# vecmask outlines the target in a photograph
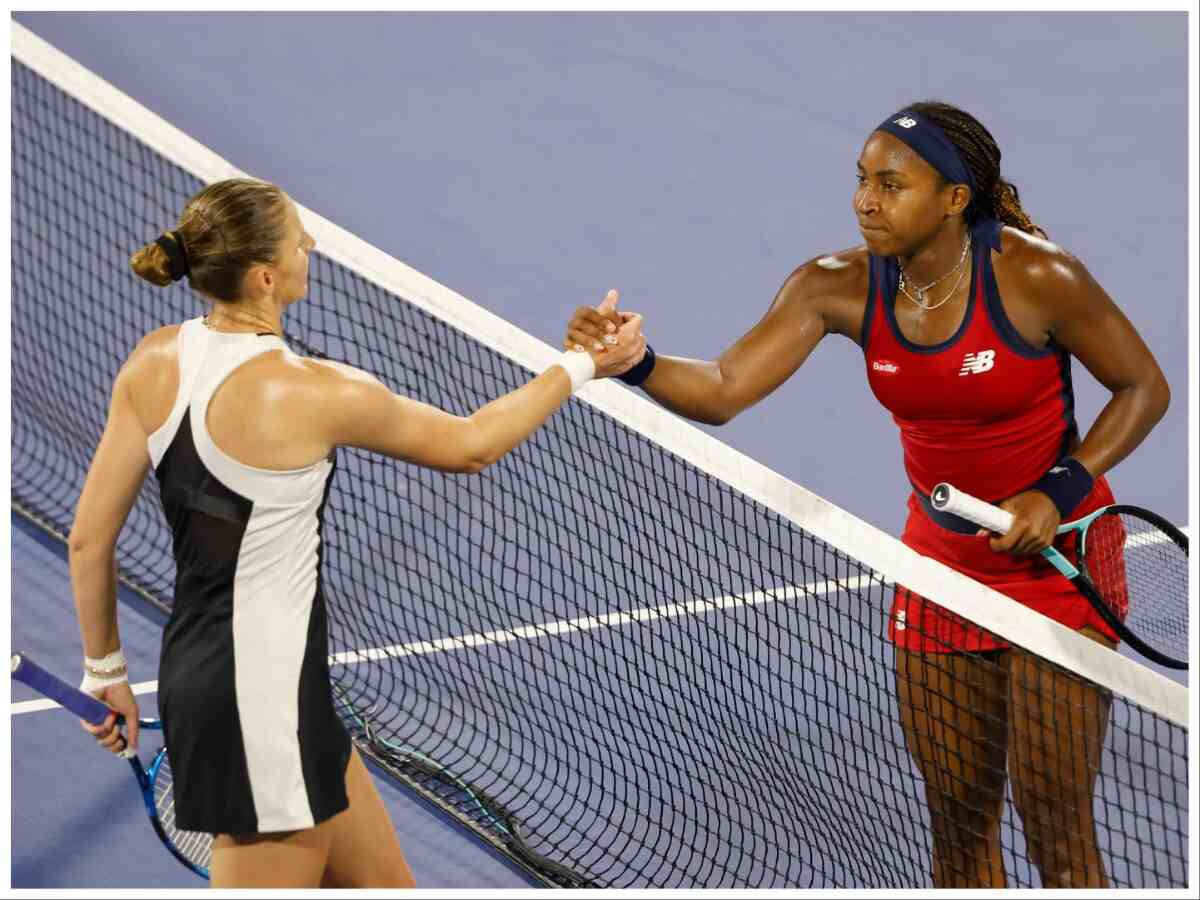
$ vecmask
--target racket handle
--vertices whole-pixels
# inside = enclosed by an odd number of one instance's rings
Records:
[[[931,496],[931,504],[935,509],[956,515],[998,534],[1005,534],[1011,529],[1014,518],[1011,513],[959,490],[944,481],[936,486]]]
[[[93,725],[101,725],[113,712],[108,706],[96,698],[69,685],[22,654],[18,653],[11,656],[12,677],[24,683],[44,696],[57,702],[62,706]]]

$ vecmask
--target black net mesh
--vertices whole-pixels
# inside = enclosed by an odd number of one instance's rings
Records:
[[[886,635],[893,583],[589,405],[573,399],[519,450],[477,476],[445,475],[343,448],[327,508],[323,567],[330,614],[335,695],[361,750],[549,884],[604,887],[916,887],[938,883],[1054,884],[1057,880],[1137,886],[1187,884],[1187,731],[1026,652],[899,655]],[[197,298],[181,285],[163,291],[138,280],[128,268],[129,253],[171,226],[199,181],[14,60],[12,72],[12,487],[14,508],[58,536],[67,533],[118,367],[145,332],[201,313]],[[335,358],[369,370],[398,392],[463,415],[528,379],[529,371],[317,252],[312,261],[310,299],[293,307],[284,323],[296,351]],[[149,479],[121,537],[117,558],[125,581],[169,610],[175,570],[154,480]]]

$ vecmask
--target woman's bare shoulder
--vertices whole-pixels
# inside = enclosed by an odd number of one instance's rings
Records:
[[[776,301],[815,309],[819,311],[829,331],[853,336],[859,328],[866,300],[869,277],[869,256],[865,247],[860,246],[815,257],[795,269],[785,283]]]
[[[856,247],[813,257],[796,268],[785,283],[784,288],[788,293],[806,300],[857,298],[863,296],[868,282],[869,257],[865,247]]]
[[[144,379],[161,380],[167,369],[178,369],[178,335],[181,325],[176,324],[161,327],[144,335],[129,355],[123,367],[119,378],[135,385]]]
[[[177,342],[180,325],[176,324],[162,327],[146,334],[133,349],[117,377],[113,393],[123,392],[131,403],[138,419],[147,434],[153,433],[166,419],[174,403],[179,384],[179,375]]]
[[[304,358],[303,362],[315,374],[329,374],[357,381],[362,381],[370,383],[378,383],[378,379],[369,373],[348,364],[328,359]]]

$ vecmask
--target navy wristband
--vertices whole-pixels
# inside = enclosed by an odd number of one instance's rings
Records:
[[[1030,489],[1043,492],[1054,502],[1063,520],[1089,495],[1094,484],[1094,478],[1079,461],[1071,457],[1066,457],[1048,470]]]
[[[631,386],[640,386],[650,375],[656,363],[656,356],[651,347],[647,344],[644,356],[639,363],[626,372],[616,377],[623,382]]]

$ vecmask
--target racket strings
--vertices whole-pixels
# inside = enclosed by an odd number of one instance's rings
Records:
[[[176,823],[172,773],[170,767],[168,758],[164,755],[155,782],[155,806],[164,831],[177,850],[192,863],[205,869],[210,868],[212,849],[212,835],[208,833],[191,831],[178,828]]]
[[[1132,632],[1155,649],[1171,657],[1187,660],[1188,654],[1188,553],[1156,524],[1132,513],[1114,511],[1098,518],[1087,531],[1084,554],[1086,572],[1100,595]]]

